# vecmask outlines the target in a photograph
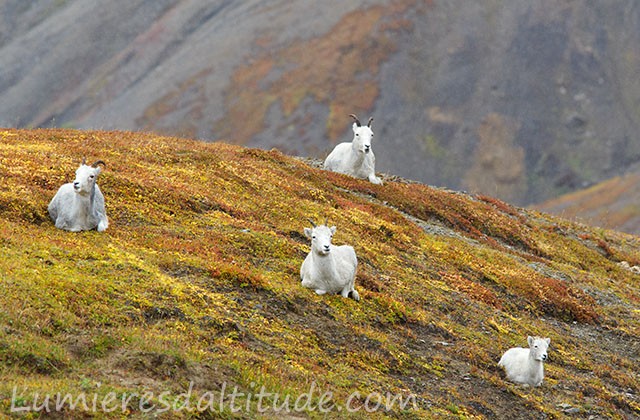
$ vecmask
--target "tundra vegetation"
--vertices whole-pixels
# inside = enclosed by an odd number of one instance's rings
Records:
[[[149,390],[172,401],[191,388],[192,400],[225,387],[256,393],[262,386],[270,392],[298,396],[312,387],[330,392],[338,405],[354,394],[350,408],[362,408],[371,393],[415,396],[415,407],[370,413],[362,410],[348,414],[354,418],[435,417],[560,418],[570,411],[583,417],[628,418],[640,416],[638,349],[640,345],[639,276],[617,264],[640,265],[640,240],[636,237],[589,227],[498,201],[385,177],[385,186],[319,169],[280,153],[138,133],[39,129],[35,130],[0,130],[0,281],[0,409],[10,411],[13,387],[18,387],[18,404],[29,404],[35,393],[138,394],[126,402],[128,416],[141,418],[140,395]],[[359,302],[336,295],[318,295],[300,286],[299,267],[310,247],[299,226],[310,215],[324,215],[340,228],[340,243],[357,244]],[[100,178],[110,217],[109,230],[72,233],[55,228],[47,214],[47,203],[82,156],[98,156],[110,165]],[[497,363],[504,349],[520,345],[527,334],[549,337],[553,346],[542,386],[525,388],[507,381]],[[232,413],[226,405],[224,415],[251,418],[256,414]],[[345,412],[329,412],[328,418],[344,418]],[[187,417],[195,413],[184,410],[173,415]],[[301,415],[325,417],[315,411]],[[103,416],[122,417],[118,411]]]

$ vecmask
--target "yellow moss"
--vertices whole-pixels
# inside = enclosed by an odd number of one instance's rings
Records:
[[[82,389],[78,376],[129,392],[139,389],[105,372],[116,370],[125,376],[144,375],[130,365],[146,354],[180,361],[174,373],[179,379],[161,376],[138,378],[157,391],[193,377],[206,366],[220,370],[220,378],[245,390],[261,385],[295,394],[309,386],[309,377],[344,399],[357,389],[361,393],[393,391],[413,392],[431,405],[408,411],[418,417],[441,413],[473,415],[468,388],[460,384],[460,371],[472,366],[474,377],[484,378],[492,393],[506,385],[494,368],[503,346],[521,345],[527,334],[548,332],[553,341],[549,383],[568,401],[581,401],[580,387],[561,387],[561,377],[589,387],[594,374],[598,380],[592,395],[612,401],[607,414],[635,408],[628,399],[613,400],[616,387],[634,387],[633,359],[625,355],[607,359],[620,368],[599,369],[602,358],[568,339],[565,329],[602,322],[605,330],[635,338],[639,333],[638,311],[633,308],[640,300],[633,276],[616,265],[616,258],[640,256],[638,242],[629,237],[587,228],[519,209],[486,197],[480,199],[415,184],[387,183],[383,186],[310,168],[303,163],[278,153],[136,133],[83,132],[68,130],[8,130],[0,133],[0,249],[0,281],[4,292],[0,299],[0,379],[32,383],[39,374],[45,391],[62,383],[65,389]],[[321,221],[326,217],[339,228],[334,243],[354,245],[359,257],[357,284],[362,299],[359,303],[337,296],[320,296],[300,286],[299,267],[310,245],[301,232],[309,216]],[[71,177],[80,157],[86,155],[107,159],[107,168],[98,180],[107,200],[110,228],[105,232],[68,233],[53,228],[45,209],[58,186]],[[516,398],[546,413],[556,414],[553,403],[514,389]],[[393,208],[421,219],[420,226]],[[445,385],[433,387],[432,375]],[[195,390],[203,393],[210,382]]]

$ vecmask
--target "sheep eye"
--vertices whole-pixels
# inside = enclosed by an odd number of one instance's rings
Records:
[[[312,239],[316,239],[316,236],[314,235],[313,234]]]
[[[92,179],[96,176],[93,175],[90,175],[89,178]]]

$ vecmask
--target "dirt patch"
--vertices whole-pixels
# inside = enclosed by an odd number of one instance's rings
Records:
[[[134,387],[141,387],[156,391],[161,390],[166,390],[174,392],[183,392],[185,384],[191,384],[194,390],[211,391],[220,390],[223,384],[234,386],[233,378],[237,377],[237,373],[230,367],[206,363],[198,363],[187,361],[178,356],[154,352],[142,351],[118,350],[98,362],[101,374],[105,376],[107,382],[117,384],[125,388]]]

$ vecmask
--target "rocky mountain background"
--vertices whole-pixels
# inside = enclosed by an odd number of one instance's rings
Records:
[[[516,0],[507,2],[491,0],[473,1],[360,0],[328,1],[132,0],[107,2],[95,0],[5,0],[0,3],[0,127],[71,127],[85,129],[149,131],[210,141],[221,140],[252,147],[277,148],[289,154],[324,157],[335,143],[351,140],[349,113],[374,117],[378,170],[441,186],[491,195],[521,205],[543,201],[629,171],[640,159],[640,143],[636,138],[640,122],[640,5],[633,0],[589,1]]]

